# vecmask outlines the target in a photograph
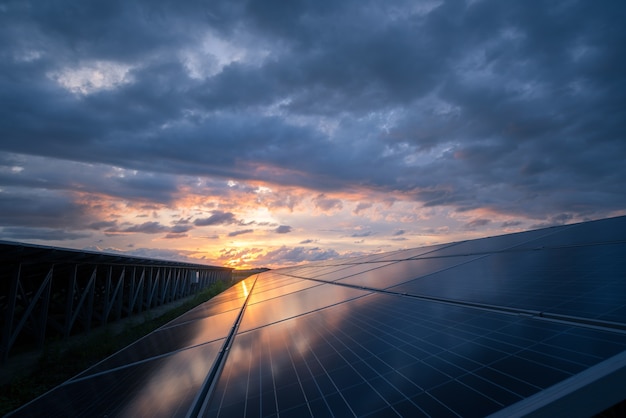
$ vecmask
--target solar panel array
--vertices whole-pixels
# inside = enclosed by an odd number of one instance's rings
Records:
[[[603,410],[626,397],[626,216],[489,238],[280,269],[252,276],[20,409],[14,416],[296,416],[401,416],[430,417],[538,415],[586,416]]]

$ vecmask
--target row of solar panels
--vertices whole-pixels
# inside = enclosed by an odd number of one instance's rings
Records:
[[[217,270],[231,271],[231,268],[177,261],[172,261],[142,257],[130,256],[122,254],[102,253],[94,251],[80,250],[13,242],[0,240],[0,264],[15,264],[20,263],[25,264],[34,263],[38,264],[45,263],[109,264],[114,265],[122,265],[168,267],[185,267],[205,269],[210,268]]]
[[[626,398],[626,216],[604,220],[345,260],[327,261],[262,273],[245,280],[17,411],[14,416],[419,416],[445,417],[498,415],[588,416]]]

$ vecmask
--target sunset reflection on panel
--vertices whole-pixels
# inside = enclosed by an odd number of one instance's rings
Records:
[[[206,346],[181,352],[166,359],[164,363],[155,368],[146,381],[131,398],[119,415],[123,417],[140,417],[144,416],[159,417],[167,417],[182,416],[181,412],[188,410],[198,390],[212,367],[223,341],[217,341]]]
[[[178,318],[174,321],[131,346],[131,350],[124,350],[94,369],[93,373],[115,367],[119,363],[143,360],[137,355],[143,353],[148,357],[156,357],[160,354],[177,353],[167,356],[151,369],[151,375],[146,379],[148,383],[131,396],[120,415],[129,417],[142,416],[158,416],[167,417],[185,415],[197,391],[211,369],[218,353],[223,348],[224,340],[238,315],[248,294],[248,287],[252,282],[252,278],[240,281],[240,286],[234,286],[202,305]]]
[[[319,347],[325,344],[330,336],[341,329],[344,318],[351,313],[349,309],[335,309],[318,311],[317,315],[298,316],[291,308],[291,302],[284,306],[282,300],[276,303],[285,307],[282,318],[291,315],[290,319],[276,323],[270,327],[262,327],[251,331],[238,334],[221,375],[206,416],[215,416],[216,409],[221,407],[220,416],[267,416],[307,402],[302,393],[303,387],[313,383],[309,378],[319,372],[323,359],[319,358],[320,352]],[[305,407],[300,416],[309,416],[310,412]],[[239,409],[243,401],[246,408]],[[274,387],[276,392],[266,389]]]
[[[332,292],[328,292],[327,287],[332,285],[321,285],[290,293],[282,297],[252,304],[248,304],[245,315],[243,319],[239,330],[242,332],[270,324],[289,318],[302,315],[329,306],[366,295],[368,292],[360,290],[343,287],[339,287]]]

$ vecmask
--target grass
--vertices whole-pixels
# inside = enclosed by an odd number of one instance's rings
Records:
[[[50,343],[46,346],[32,372],[27,375],[15,378],[8,384],[0,386],[0,417],[4,415],[66,381],[86,369],[144,336],[225,290],[227,286],[220,281],[196,294],[193,298],[155,318],[150,317],[149,312],[145,314],[145,322],[127,327],[120,333],[114,333],[109,327],[93,332],[85,338],[69,345],[59,341]]]

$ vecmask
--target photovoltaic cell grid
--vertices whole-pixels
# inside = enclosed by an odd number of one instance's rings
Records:
[[[339,415],[395,414],[410,416],[484,416],[548,387],[626,349],[626,335],[584,330],[566,325],[537,321],[522,317],[379,294],[372,295],[270,326],[239,334],[230,352],[206,415],[215,416],[268,416],[280,412],[280,416]]]
[[[558,404],[551,394],[577,385],[584,388],[609,379],[599,372],[626,357],[626,217],[611,219],[344,260],[325,261],[267,272],[247,279],[17,411],[14,416],[298,416],[484,416],[495,413],[508,416],[518,409],[527,413],[540,404]],[[569,416],[594,414],[626,397],[624,378],[591,399],[580,397],[567,412]],[[626,368],[622,362],[616,373]]]

